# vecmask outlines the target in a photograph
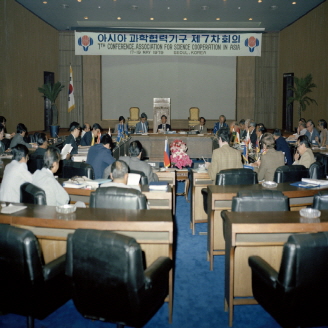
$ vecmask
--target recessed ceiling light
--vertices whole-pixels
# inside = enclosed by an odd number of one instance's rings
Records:
[[[220,20],[220,18],[216,18],[216,20]]]
[[[47,4],[47,1],[43,1],[43,4]]]
[[[204,11],[208,10],[210,8],[207,6],[201,6],[201,9]]]
[[[251,18],[249,18],[249,20],[254,20]]]
[[[98,6],[98,9],[101,9],[101,6]]]
[[[258,3],[262,3],[262,0],[258,0]]]
[[[77,0],[78,2],[82,2],[82,0]]]
[[[150,20],[154,20],[153,16],[152,18],[151,16]]]
[[[188,18],[184,18],[182,19],[186,21],[187,19]]]
[[[132,7],[132,10],[137,10],[138,8],[138,6],[134,5],[130,6]]]
[[[273,5],[269,7],[272,9],[270,10],[276,10],[278,7],[279,6]]]
[[[89,18],[86,16],[83,18],[86,20]]]
[[[117,20],[121,20],[121,17],[117,17]],[[114,0],[114,1],[115,1],[116,0]]]
[[[297,4],[295,3],[297,2],[292,2],[293,5]]]
[[[167,10],[170,10],[170,7],[167,7]]]
[[[62,4],[62,8],[65,9],[69,8],[70,7],[66,4]]]

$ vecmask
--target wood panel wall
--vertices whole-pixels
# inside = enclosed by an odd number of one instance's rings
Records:
[[[55,78],[58,78],[58,31],[47,24],[13,0],[0,0],[0,20],[1,24],[0,35],[1,48],[0,101],[0,115],[7,117],[7,130],[10,132],[16,131],[17,124],[21,122],[25,124],[30,131],[36,130],[40,130],[44,128],[44,120],[43,99],[37,88],[43,85],[43,71],[55,72]]]
[[[328,15],[328,2],[326,1],[293,24],[280,32],[279,51],[278,88],[278,123],[280,126],[282,121],[283,81],[283,73],[294,73],[294,76],[301,77],[305,77],[308,73],[312,74],[314,83],[318,86],[309,96],[318,102],[318,106],[311,104],[301,116],[307,119],[313,119],[315,123],[322,118],[328,120],[328,25],[327,21]],[[297,127],[298,116],[295,104],[294,105],[294,127]]]

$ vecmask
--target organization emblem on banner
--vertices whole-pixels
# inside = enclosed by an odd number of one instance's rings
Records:
[[[89,46],[92,46],[93,44],[93,39],[86,35],[83,36],[79,38],[78,39],[78,45],[83,47],[84,52],[85,51],[88,51]]]
[[[249,48],[249,52],[254,52],[254,50],[258,45],[259,47],[259,40],[253,36],[249,37],[249,38],[245,40],[245,46]]]

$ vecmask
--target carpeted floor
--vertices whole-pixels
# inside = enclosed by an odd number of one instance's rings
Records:
[[[176,216],[177,236],[174,291],[173,324],[168,324],[168,307],[166,303],[147,324],[144,328],[201,328],[228,327],[228,314],[224,310],[224,256],[215,256],[214,270],[210,271],[206,256],[207,236],[198,233],[207,231],[207,224],[200,223],[196,225],[196,235],[192,235],[189,225],[190,219],[190,203],[186,203],[185,197],[177,196],[177,212]],[[70,301],[42,321],[36,320],[34,328],[105,328],[103,327],[114,328],[114,324],[106,323],[84,319],[76,310],[72,301]],[[281,327],[258,305],[235,306],[233,328],[272,328]],[[0,316],[0,327],[25,328],[27,323],[25,317],[9,314]],[[177,191],[183,190],[183,183],[179,183]]]

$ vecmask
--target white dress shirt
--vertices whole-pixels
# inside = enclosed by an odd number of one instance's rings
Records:
[[[32,182],[32,174],[28,171],[26,163],[21,163],[13,159],[5,168],[0,190],[0,200],[2,201],[18,203],[20,202],[20,187],[23,183],[28,182]]]

